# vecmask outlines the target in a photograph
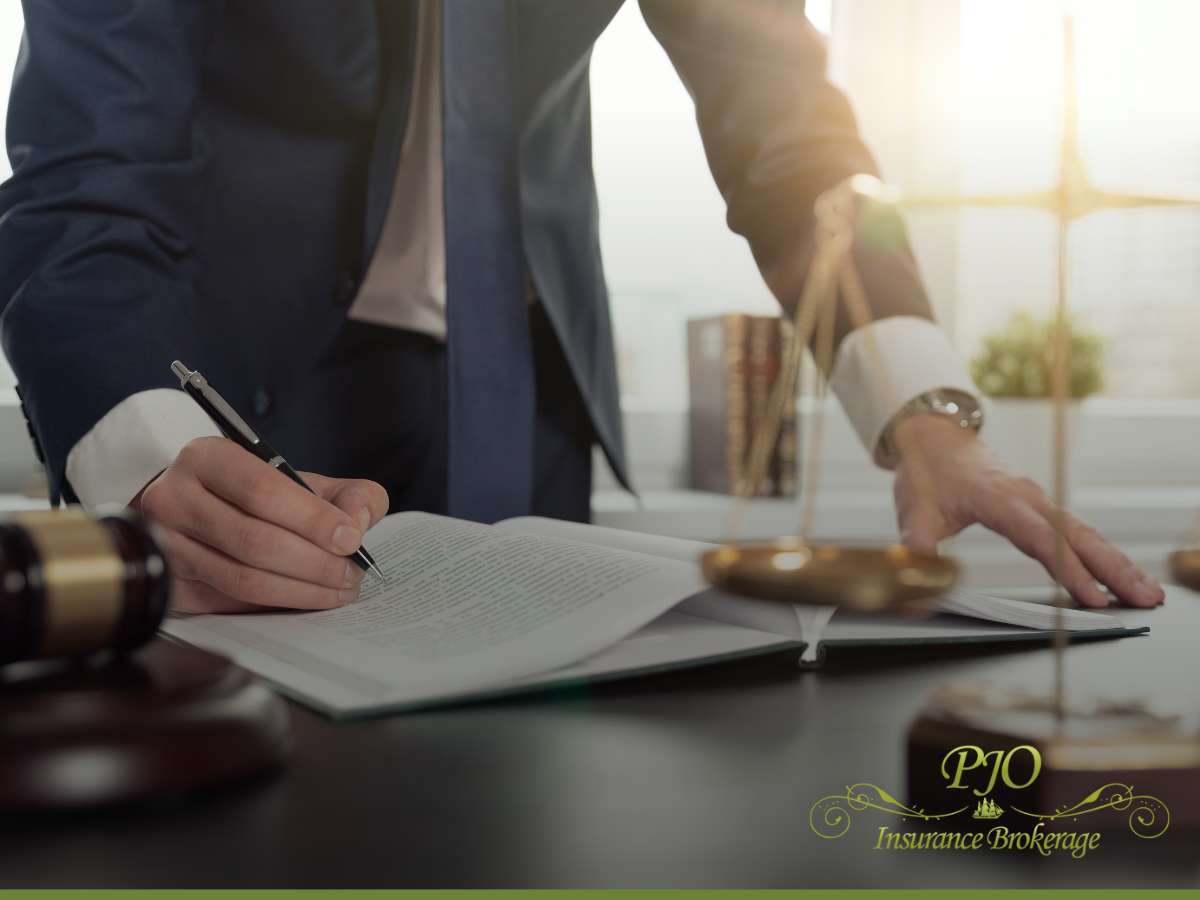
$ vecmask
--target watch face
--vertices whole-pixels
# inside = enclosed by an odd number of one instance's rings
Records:
[[[978,428],[981,423],[982,413],[980,406],[971,395],[956,391],[936,391],[924,396],[930,410],[955,418],[964,427]]]
[[[911,415],[922,414],[936,414],[949,418],[961,427],[979,431],[982,424],[982,407],[972,395],[957,390],[935,390],[917,396],[902,407],[893,417],[879,439],[876,452],[876,461],[886,468],[893,468],[900,458],[892,437],[896,425]]]

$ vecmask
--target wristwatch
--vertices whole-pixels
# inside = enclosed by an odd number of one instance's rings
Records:
[[[876,461],[885,468],[892,469],[899,461],[899,453],[893,438],[894,430],[899,423],[914,415],[931,414],[945,417],[963,428],[978,432],[983,424],[983,411],[977,399],[966,392],[950,389],[939,389],[920,394],[904,405],[891,419],[880,437],[876,451]]]

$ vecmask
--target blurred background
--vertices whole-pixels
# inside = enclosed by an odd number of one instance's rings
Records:
[[[1031,0],[808,0],[809,18],[829,39],[831,76],[852,98],[862,129],[888,180],[913,193],[1029,191],[1052,185],[1057,173],[1064,11],[1076,18],[1081,146],[1093,180],[1106,189],[1200,194],[1200,56],[1193,52],[1194,36],[1200,32],[1200,4],[1189,0],[1089,0],[1077,3]],[[683,398],[685,367],[668,364],[672,348],[682,355],[681,324],[685,318],[739,309],[769,313],[774,301],[761,285],[745,245],[723,229],[723,205],[708,176],[686,93],[631,2],[622,10],[597,48],[594,63],[596,166],[600,182],[604,246],[622,355],[624,388],[630,400],[668,403]],[[1190,348],[1200,322],[1200,210],[1099,213],[1073,228],[1072,304],[1084,322],[1108,338],[1105,395],[1117,397],[1194,397],[1200,394],[1200,359]],[[1049,310],[1054,300],[1054,221],[1038,211],[910,211],[914,247],[941,320],[967,356],[1017,309]]]
[[[1200,26],[1200,4],[1190,0],[1007,0],[807,0],[811,22],[829,38],[831,76],[848,92],[886,179],[914,192],[1030,190],[1051,185],[1055,177],[1062,64],[1061,20],[1065,10],[1074,14],[1077,29],[1082,150],[1093,179],[1105,188],[1200,194],[1200,57],[1193,48]],[[601,197],[603,238],[627,400],[636,404],[682,404],[686,398],[683,325],[688,318],[733,311],[774,313],[774,301],[762,284],[744,242],[724,227],[724,206],[709,176],[688,96],[630,0],[597,45],[593,65],[595,161]],[[1101,213],[1074,227],[1072,301],[1082,318],[1108,338],[1105,395],[1117,397],[1195,397],[1200,395],[1200,356],[1190,350],[1200,325],[1200,210]],[[915,249],[941,319],[967,356],[1017,308],[1048,309],[1054,300],[1054,221],[1038,211],[910,211]],[[6,98],[23,26],[19,3],[0,4],[0,95]],[[0,161],[0,178],[10,174],[6,157]],[[12,384],[5,367],[0,383]]]
[[[1193,51],[1200,28],[1200,3],[1189,0],[807,0],[806,13],[828,41],[830,76],[848,93],[886,179],[913,193],[1032,191],[1055,183],[1060,132],[1064,14],[1076,20],[1081,153],[1091,177],[1102,188],[1200,196],[1200,55]],[[775,302],[762,284],[745,243],[724,226],[724,207],[706,167],[689,97],[631,1],[626,3],[597,46],[592,65],[595,149],[604,254],[611,293],[635,478],[646,494],[641,508],[599,479],[596,509],[601,521],[706,536],[720,529],[718,499],[691,497],[686,487],[687,320],[730,312],[775,313]],[[1080,325],[1102,343],[1102,390],[1075,411],[1073,451],[1075,504],[1126,543],[1169,544],[1187,528],[1197,502],[1200,372],[1200,214],[1200,209],[1103,211],[1071,226],[1070,299]],[[940,319],[965,357],[973,357],[1016,311],[1050,312],[1055,298],[1055,222],[1043,211],[955,209],[907,213],[916,255]],[[873,471],[835,406],[820,530],[865,536],[893,534],[885,474]],[[991,440],[1014,462],[1043,480],[1049,469],[1049,417],[1043,400],[1001,406],[987,428]],[[6,96],[22,25],[18,3],[0,5],[0,95]],[[794,503],[766,501],[750,529],[777,533],[794,527]],[[11,386],[11,375],[0,360],[0,391]],[[0,479],[10,448],[0,439]]]

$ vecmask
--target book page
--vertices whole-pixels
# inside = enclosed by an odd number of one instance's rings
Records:
[[[577,662],[631,634],[704,586],[696,566],[641,553],[583,544],[421,513],[401,513],[387,517],[364,542],[388,577],[386,584],[366,583],[358,600],[342,608],[318,612],[199,616],[171,621],[166,630],[184,640],[232,654],[243,665],[331,710],[458,694]]]
[[[799,647],[798,643],[781,636],[725,623],[680,612],[678,607],[665,613],[631,635],[580,662],[520,680],[521,687],[535,687],[577,681],[596,682],[618,675],[625,676],[741,657],[769,650]]]
[[[986,642],[1008,639],[1048,638],[1054,633],[1048,629],[1039,629],[993,621],[984,621],[956,615],[941,615],[930,618],[915,618],[908,620],[888,616],[860,615],[839,617],[829,625],[823,640],[824,645],[844,645],[879,644],[884,645]],[[1096,636],[1127,633],[1137,629],[1127,629],[1122,622],[1114,617],[1106,616],[1103,625],[1075,632]]]
[[[702,579],[699,559],[704,551],[715,548],[716,544],[538,517],[520,517],[499,522],[495,527],[527,534],[563,538],[577,543],[638,552],[687,564]],[[816,642],[828,615],[810,616],[806,610],[780,603],[730,595],[702,584],[703,591],[691,597],[678,607],[679,611],[725,623],[772,633],[807,642]]]
[[[710,589],[685,601],[679,610],[724,622],[795,637],[809,645],[804,657],[815,658],[817,647],[837,609],[831,606],[796,605],[790,609],[784,604],[738,597]],[[630,549],[698,565],[700,553],[717,545],[683,539],[624,531],[597,526],[532,517],[523,517],[502,522],[499,527],[518,529],[526,533],[564,536],[574,541],[616,548]],[[937,610],[942,613],[1032,629],[1045,630],[1054,628],[1054,608],[1022,600],[1000,597],[963,589],[953,589],[939,600]],[[1078,631],[1119,628],[1124,624],[1110,614],[1076,609],[1066,609],[1063,618],[1065,628]],[[914,621],[900,616],[867,616],[861,621],[868,631],[890,621],[898,625],[897,635],[912,636]],[[931,624],[930,636],[964,625],[959,619],[949,623]],[[842,611],[837,620],[858,619],[860,615]]]
[[[1001,623],[1016,625],[1041,630],[1052,630],[1056,627],[1057,613],[1055,606],[1023,600],[995,596],[955,588],[947,593],[940,599],[938,606],[939,611]],[[1062,623],[1065,630],[1071,631],[1123,627],[1124,623],[1118,618],[1108,613],[1067,607],[1062,610]]]

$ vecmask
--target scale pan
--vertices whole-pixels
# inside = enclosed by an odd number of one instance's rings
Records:
[[[1172,579],[1177,583],[1193,590],[1200,591],[1200,548],[1173,551],[1169,556],[1169,568]]]
[[[878,548],[846,547],[830,544],[808,545],[793,537],[766,542],[730,544],[705,552],[701,558],[703,573],[710,584],[729,593],[793,604],[837,606],[865,613],[898,612],[919,614],[931,612],[938,597],[953,587],[959,576],[959,565],[952,559],[918,553],[897,544]]]

